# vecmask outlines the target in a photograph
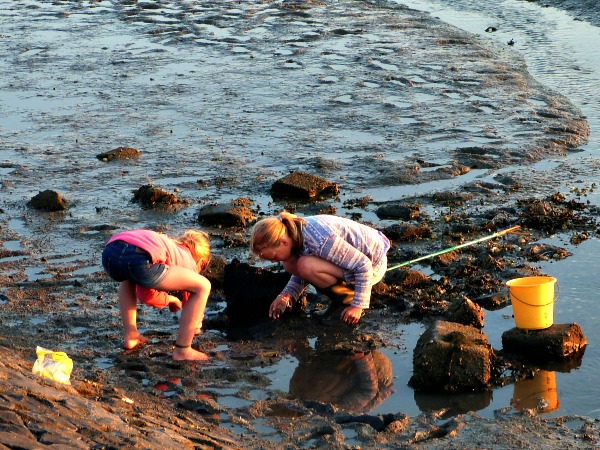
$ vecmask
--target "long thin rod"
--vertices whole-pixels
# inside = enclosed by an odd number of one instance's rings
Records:
[[[438,256],[448,252],[479,243],[488,240],[513,232],[519,229],[521,226],[517,225],[504,230],[499,231],[492,234],[475,240],[469,241],[459,245],[432,253],[424,256],[389,267],[386,271],[389,271],[426,259]]]

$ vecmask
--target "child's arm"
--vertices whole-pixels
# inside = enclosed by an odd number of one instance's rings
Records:
[[[273,319],[279,318],[287,309],[291,309],[293,301],[297,300],[306,288],[306,282],[300,278],[293,275],[290,280],[283,290],[270,305],[269,316]]]
[[[291,296],[292,300],[297,300],[306,287],[306,282],[302,279],[292,274],[290,280],[284,288],[281,294],[285,293]]]

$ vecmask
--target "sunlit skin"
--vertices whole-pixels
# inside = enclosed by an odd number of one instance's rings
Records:
[[[199,333],[201,321],[211,287],[210,282],[203,276],[191,270],[176,266],[171,266],[164,279],[153,288],[164,291],[177,291],[184,290],[190,292],[189,299],[183,307],[177,297],[169,296],[169,306],[175,309],[182,308],[179,328],[176,342],[187,347],[181,348],[177,347],[173,350],[172,359],[179,360],[206,361],[209,357],[204,353],[191,348],[191,343],[195,335]],[[148,339],[139,333],[137,327],[137,310],[136,285],[130,281],[122,281],[119,287],[119,298],[121,315],[124,327],[124,349],[130,349],[147,343]]]
[[[328,261],[315,256],[304,256],[298,257],[293,254],[293,243],[286,232],[280,240],[278,245],[261,250],[258,255],[260,258],[268,260],[274,263],[281,262],[288,273],[299,277],[318,288],[325,288],[334,284],[343,279],[342,269]],[[277,297],[272,303],[270,307],[269,314],[272,319],[277,319],[284,313],[288,306],[290,301],[290,297],[284,294]],[[341,318],[345,323],[352,325],[357,324],[362,315],[362,308],[352,306],[348,306],[342,311]]]

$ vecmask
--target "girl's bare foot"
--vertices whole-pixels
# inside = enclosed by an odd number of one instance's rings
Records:
[[[198,361],[207,361],[209,358],[209,356],[202,352],[198,351],[194,349],[190,346],[191,347],[180,348],[182,347],[174,347],[172,358],[175,360],[181,361],[185,360]]]
[[[139,333],[129,337],[125,335],[124,344],[124,349],[129,350],[130,350],[138,346],[148,343],[149,339]]]

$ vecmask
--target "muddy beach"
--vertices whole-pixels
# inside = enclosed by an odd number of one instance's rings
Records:
[[[541,274],[536,262],[571,258],[567,250],[539,242],[549,235],[563,234],[575,244],[598,236],[597,207],[585,199],[597,187],[590,183],[572,191],[564,186],[575,177],[587,178],[597,173],[599,162],[589,158],[579,164],[561,160],[587,141],[589,128],[580,111],[565,98],[530,77],[521,59],[507,47],[493,46],[424,14],[383,2],[212,2],[209,8],[189,2],[149,2],[123,1],[59,2],[18,1],[4,7],[1,15],[3,120],[0,154],[0,285],[2,412],[0,443],[9,448],[42,448],[53,443],[66,448],[312,448],[593,448],[599,438],[597,421],[583,417],[546,418],[532,409],[499,411],[494,420],[466,412],[447,417],[445,407],[408,417],[400,403],[393,414],[370,414],[393,393],[394,377],[382,349],[403,350],[401,325],[449,318],[453,304],[467,298],[489,309],[505,307],[505,282],[513,277]],[[300,214],[333,213],[363,221],[385,231],[393,241],[389,264],[399,263],[518,224],[521,231],[429,261],[421,267],[392,271],[376,291],[370,309],[357,328],[322,324],[313,316],[325,300],[311,293],[306,312],[239,330],[228,329],[223,266],[234,261],[260,266],[247,252],[249,226],[255,219],[287,208]],[[194,345],[212,355],[208,364],[175,363],[170,358],[178,317],[167,311],[140,310],[140,322],[151,344],[132,352],[123,352],[115,285],[101,271],[98,255],[113,231],[140,226],[175,234],[186,228],[201,227],[210,232],[215,254],[211,275],[213,288],[203,332]],[[271,197],[272,184],[295,169],[314,174],[338,184],[340,193],[310,202]],[[56,386],[31,374],[37,345],[66,352],[75,362],[70,386]],[[253,218],[242,225],[198,223],[200,210],[243,198]],[[34,208],[29,200],[48,189],[64,196],[66,210],[50,212]],[[368,391],[347,385],[349,370],[375,366],[377,386]],[[143,186],[153,186],[170,194],[170,205],[133,202]],[[272,368],[299,362],[289,378],[274,386]],[[123,161],[97,156],[120,147],[138,150]],[[551,174],[530,168],[550,157],[557,163]],[[525,374],[515,369],[501,381]],[[337,373],[323,369],[329,364],[341,368]]]

